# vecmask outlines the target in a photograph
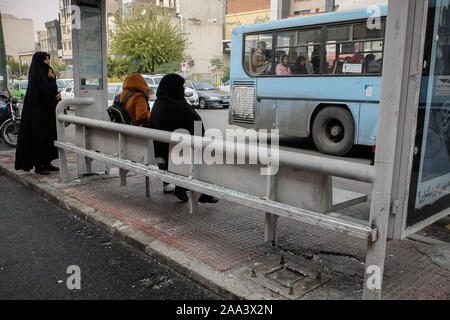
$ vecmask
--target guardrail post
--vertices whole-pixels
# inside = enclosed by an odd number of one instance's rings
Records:
[[[147,164],[155,164],[156,162],[154,151],[154,147],[153,140],[151,139],[148,140],[147,155]],[[145,178],[146,192],[146,197],[150,198],[151,197],[150,192],[150,181],[149,177],[146,176]]]
[[[119,134],[119,159],[125,159],[126,157],[126,137],[124,134],[120,133]],[[127,170],[120,168],[119,170],[120,180],[121,186],[126,186],[127,184],[126,176],[128,172]]]
[[[189,202],[190,214],[194,214],[198,213],[199,208],[198,204],[198,200],[200,196],[201,195],[197,192],[191,190],[190,193]],[[198,165],[196,165],[194,161],[195,157],[194,154],[195,150],[191,147],[190,152],[191,150],[191,157],[190,172],[189,176],[193,179],[198,179]]]
[[[62,183],[66,183],[69,181],[68,166],[67,157],[67,153],[64,149],[60,148],[58,148],[60,176],[60,179]],[[57,120],[56,124],[57,128],[57,140],[61,142],[66,142],[65,130],[64,123],[60,121]],[[59,102],[60,105],[63,102]],[[56,112],[57,114],[58,116],[58,112]]]
[[[89,149],[89,130],[86,126],[82,126],[83,143],[83,147],[86,149]],[[84,159],[85,164],[86,168],[86,173],[88,174],[92,174],[92,159],[91,159],[87,157],[83,157]]]
[[[276,235],[276,229],[279,216],[266,212],[265,215],[265,242],[274,246],[276,243],[277,238]],[[268,175],[266,182],[266,200],[276,200],[276,191],[277,175]]]

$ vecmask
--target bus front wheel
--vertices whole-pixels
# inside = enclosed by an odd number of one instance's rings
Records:
[[[353,118],[350,112],[342,107],[327,107],[318,113],[314,121],[312,129],[312,136],[316,146],[321,153],[337,156],[342,156],[348,153],[353,145],[355,134],[355,127]]]

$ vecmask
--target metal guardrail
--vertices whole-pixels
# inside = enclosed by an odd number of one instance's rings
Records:
[[[265,199],[196,179],[194,174],[188,177],[160,170],[156,166],[137,163],[126,158],[123,145],[124,137],[148,139],[148,144],[152,146],[152,140],[175,144],[169,132],[96,120],[63,114],[63,110],[69,106],[89,106],[95,102],[91,99],[67,99],[58,104],[56,114],[57,121],[58,141],[54,144],[59,148],[60,162],[60,173],[62,182],[67,182],[69,178],[68,173],[66,151],[74,152],[86,158],[100,161],[127,171],[131,171],[149,177],[154,178],[186,188],[199,193],[204,193],[257,209],[272,215],[281,216],[336,231],[369,241],[377,241],[377,231],[367,226],[331,217],[323,213],[307,210],[275,201],[270,199],[270,191]],[[375,174],[374,167],[367,165],[354,163],[317,156],[307,155],[280,150],[279,155],[280,167],[284,166],[334,176],[369,182],[373,181]],[[104,153],[81,146],[76,146],[65,141],[64,123],[69,123],[92,129],[118,134],[119,150],[113,155]],[[256,151],[258,147],[254,145],[238,144],[228,141],[220,141],[185,135],[181,142],[192,149],[194,145],[205,147],[214,144],[235,155],[248,158],[249,153]],[[269,176],[268,181],[275,178]],[[149,187],[147,183],[147,194]]]

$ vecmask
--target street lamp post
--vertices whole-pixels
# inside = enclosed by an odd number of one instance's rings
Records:
[[[4,40],[2,23],[1,12],[0,13],[0,84],[3,84],[5,88],[6,86],[7,88],[7,82],[8,76],[7,78],[6,61],[6,52]]]

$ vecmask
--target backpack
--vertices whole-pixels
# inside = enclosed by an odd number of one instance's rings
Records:
[[[112,122],[131,125],[132,124],[131,119],[127,111],[126,106],[127,101],[135,94],[138,92],[130,92],[125,96],[123,101],[120,101],[120,94],[116,96],[114,100],[113,105],[108,108],[107,112]]]

